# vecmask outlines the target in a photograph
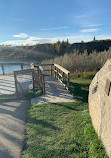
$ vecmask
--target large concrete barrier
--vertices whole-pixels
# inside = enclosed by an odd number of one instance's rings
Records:
[[[111,59],[109,60],[108,60],[98,73],[97,73],[92,81],[92,82],[89,89],[89,109],[92,120],[93,125],[98,135],[101,139],[108,155],[111,158]]]

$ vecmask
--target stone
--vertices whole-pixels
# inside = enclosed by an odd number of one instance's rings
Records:
[[[95,130],[102,141],[108,155],[111,158],[111,60],[110,58],[95,76],[90,85],[89,90],[89,99],[88,97],[89,104],[89,108],[90,114],[94,128],[95,128]]]

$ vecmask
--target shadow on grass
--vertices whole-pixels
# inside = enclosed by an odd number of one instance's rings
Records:
[[[67,109],[77,111],[81,111],[81,108],[79,108],[81,104],[81,102],[72,102],[70,103],[51,103],[54,105],[63,107]]]
[[[30,121],[30,123],[33,123],[34,125],[34,123],[38,125],[42,125],[43,127],[52,129],[53,130],[61,130],[59,128],[54,126],[54,125],[43,120],[38,120],[35,118],[31,118]]]
[[[89,86],[89,84],[85,84],[77,83],[70,82],[70,92],[73,94],[74,98],[79,100],[83,102],[88,102],[88,96],[89,90],[88,92]]]

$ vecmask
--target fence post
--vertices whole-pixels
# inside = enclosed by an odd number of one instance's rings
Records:
[[[42,81],[43,91],[43,95],[45,95],[45,75],[42,75]]]
[[[18,92],[17,83],[17,79],[15,74],[14,74],[15,86],[16,93],[18,96]]]
[[[54,66],[54,76],[56,79],[56,66]]]
[[[62,81],[64,84],[64,71],[62,75],[63,81]]]
[[[52,64],[51,66],[51,78],[52,76]]]
[[[68,73],[67,78],[67,85],[69,91],[70,83],[69,81],[70,77],[70,73]]]
[[[33,91],[35,91],[35,82],[34,71],[32,73],[33,85]]]
[[[58,78],[58,67],[57,69],[57,80]]]
[[[5,65],[2,65],[2,69],[3,75],[5,75],[4,66]]]
[[[23,70],[23,64],[21,64],[21,70]]]

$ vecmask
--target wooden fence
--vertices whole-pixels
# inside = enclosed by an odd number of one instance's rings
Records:
[[[44,67],[44,71],[47,72],[49,72],[48,75],[45,74],[45,76],[50,76],[52,77],[53,76],[53,72],[54,72],[54,76],[61,81],[66,88],[67,89],[69,89],[70,83],[69,85],[70,81],[69,83],[70,76],[70,72],[61,66],[57,64],[53,63],[55,64],[46,64],[34,65],[34,68],[41,66]],[[48,69],[45,68],[48,67]],[[66,84],[64,84],[65,82]],[[67,86],[65,85],[67,84]]]
[[[23,89],[17,80],[17,75],[23,75],[28,73],[32,73],[33,85],[33,90],[35,90],[35,88],[40,89],[42,89],[43,93],[44,96],[45,94],[45,76],[51,76],[52,77],[54,73],[54,77],[55,77],[60,80],[67,89],[69,89],[70,83],[69,85],[70,81],[69,83],[70,76],[70,72],[61,66],[57,64],[53,63],[55,64],[47,64],[35,65],[31,64],[31,69],[16,71],[14,71],[14,77],[15,81],[16,93],[18,93],[17,86],[18,85],[21,89],[23,93],[24,93]],[[49,69],[45,69],[43,70],[42,66],[46,68],[47,66],[48,68]],[[45,74],[46,71],[49,72],[48,75]]]
[[[29,65],[30,67],[30,63],[17,63],[11,62],[13,63],[6,62],[8,63],[3,62],[5,63],[0,63],[1,68],[2,70],[2,74],[5,75],[5,66],[11,66],[12,64],[12,66],[16,65],[20,65],[22,71],[24,69],[24,65]]]
[[[39,66],[33,69],[22,70],[18,71],[14,71],[14,75],[15,83],[16,94],[19,94],[18,87],[19,87],[24,95],[25,92],[23,88],[17,79],[18,74],[19,75],[23,75],[30,74],[31,72],[32,76],[33,90],[40,89],[43,91],[43,95],[45,95],[45,73],[41,66]]]
[[[70,83],[69,81],[70,77],[70,72],[61,66],[57,64],[54,63],[54,76],[60,80],[61,80],[61,81],[65,86],[64,82],[68,83],[67,84],[67,87],[65,88],[69,89]]]

